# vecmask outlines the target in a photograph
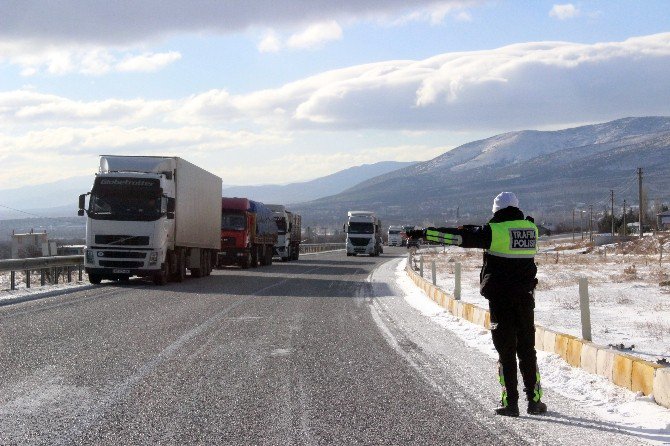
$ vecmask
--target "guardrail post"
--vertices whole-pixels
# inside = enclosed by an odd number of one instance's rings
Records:
[[[83,276],[82,267],[81,265],[78,265],[78,280],[81,281],[83,280]]]
[[[431,263],[431,267],[432,281],[433,285],[436,285],[436,265],[435,260],[432,260]]]
[[[26,270],[25,272],[26,280],[26,288],[30,288],[31,284],[31,279],[30,270]]]
[[[460,300],[461,298],[461,263],[456,261],[455,266],[455,277],[454,298],[456,300]]]
[[[54,284],[58,284],[60,269],[58,268],[53,268],[52,271],[54,279],[54,281],[53,279]]]
[[[590,310],[589,304],[588,283],[588,279],[585,277],[580,277],[579,280],[580,308],[581,316],[582,334],[582,338],[588,341],[592,341],[591,331]]]
[[[40,270],[40,282],[41,286],[44,286],[46,282],[45,271],[45,269],[43,268],[41,269]]]
[[[69,266],[67,266],[67,277],[68,283],[71,283],[72,279],[71,281],[71,267]]]
[[[424,275],[424,260],[422,255],[421,254],[419,261],[420,276],[423,277]]]

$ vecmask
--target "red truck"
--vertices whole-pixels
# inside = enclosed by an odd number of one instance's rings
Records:
[[[244,198],[234,198],[222,197],[221,249],[218,255],[218,266],[231,265],[236,265],[242,268],[256,267],[259,262],[263,265],[272,265],[273,248],[278,239],[278,230],[271,210],[262,203]]]

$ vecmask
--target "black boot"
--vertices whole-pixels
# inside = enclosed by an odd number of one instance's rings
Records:
[[[547,405],[541,401],[536,402],[532,400],[528,402],[527,413],[530,414],[535,415],[542,414],[547,412]]]
[[[514,417],[518,417],[519,415],[519,408],[517,403],[512,403],[505,406],[503,405],[495,409],[496,414],[504,416]]]

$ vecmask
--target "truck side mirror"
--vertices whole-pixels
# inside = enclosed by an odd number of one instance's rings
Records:
[[[87,194],[81,194],[79,197],[79,205],[78,216],[82,216],[84,215],[85,203],[85,198]]]
[[[166,215],[167,219],[174,219],[175,217],[175,198],[170,197],[166,197],[167,201],[167,210]]]

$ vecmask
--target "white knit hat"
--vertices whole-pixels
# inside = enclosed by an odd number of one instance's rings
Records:
[[[519,208],[519,202],[515,194],[511,192],[502,192],[496,196],[493,203],[492,212],[494,213],[500,210],[510,206]]]

